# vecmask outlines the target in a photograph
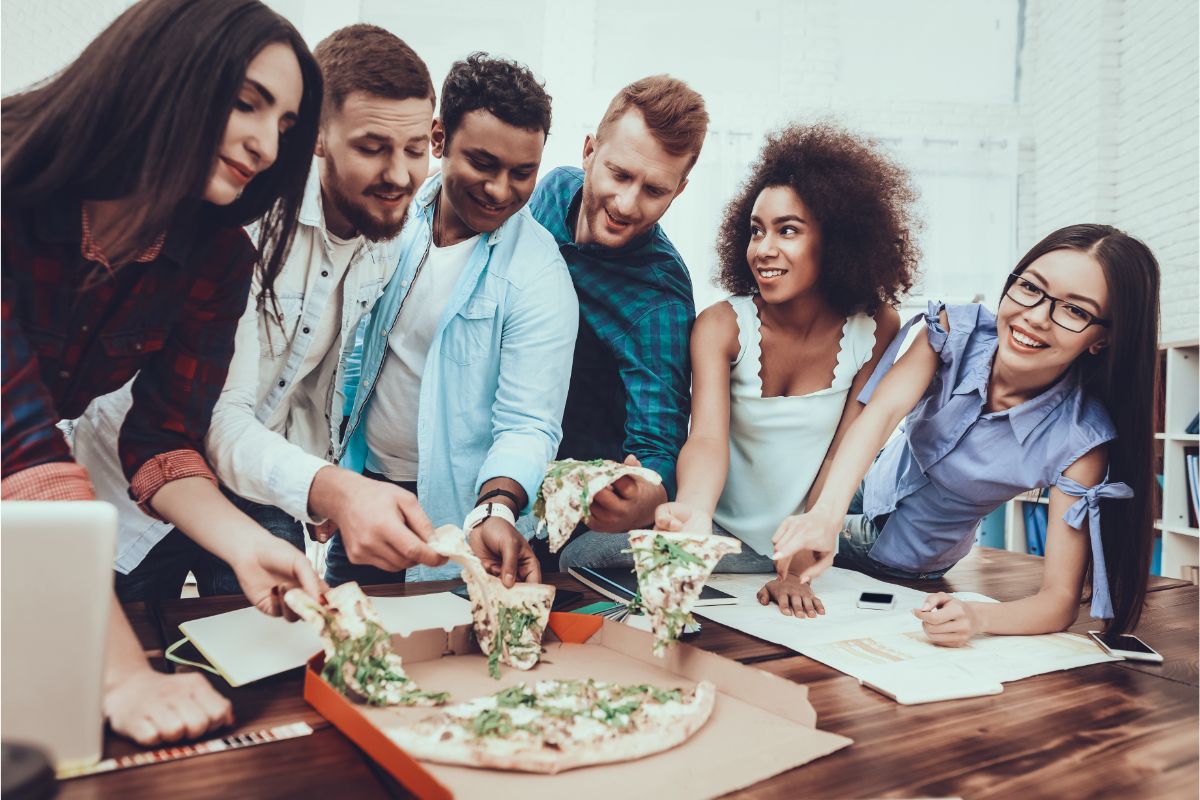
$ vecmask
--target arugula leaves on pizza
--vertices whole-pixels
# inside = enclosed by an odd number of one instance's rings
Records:
[[[725,554],[741,552],[741,542],[733,537],[696,533],[671,533],[655,531],[633,531],[628,536],[637,576],[641,608],[651,617],[651,627],[655,638],[653,651],[656,656],[663,656],[668,645],[676,641],[687,625],[695,623],[691,611],[713,569]]]
[[[537,533],[548,529],[549,550],[556,552],[566,543],[580,522],[588,518],[592,497],[622,477],[629,475],[640,477],[655,485],[661,484],[661,477],[651,469],[623,464],[614,461],[601,459],[586,461],[563,459],[549,464],[533,507],[533,513],[539,520]]]

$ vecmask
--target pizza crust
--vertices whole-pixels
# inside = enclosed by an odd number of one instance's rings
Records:
[[[509,740],[492,737],[465,739],[456,737],[451,731],[457,723],[445,721],[445,714],[407,727],[388,730],[387,735],[415,759],[444,764],[546,774],[553,774],[581,767],[621,761],[632,761],[671,749],[685,742],[707,722],[715,705],[716,687],[708,681],[702,681],[696,686],[691,701],[663,704],[664,713],[673,705],[673,713],[666,713],[635,731],[624,733],[615,730],[598,739],[584,740],[560,747],[541,746],[521,740]]]
[[[481,561],[470,549],[461,530],[452,524],[438,527],[429,543],[434,550],[461,565],[471,602],[473,623],[480,649],[489,657],[489,669],[494,677],[499,678],[498,664],[503,664],[523,670],[530,670],[540,658],[542,637],[547,627],[556,587],[545,584],[518,583],[509,588],[485,570]],[[519,635],[511,635],[519,627]]]
[[[661,484],[661,477],[651,469],[626,465],[610,460],[579,461],[574,459],[564,459],[549,463],[532,512],[539,518],[536,535],[547,529],[549,549],[555,554],[567,542],[579,523],[587,517],[591,498],[623,476],[637,476],[655,485]]]

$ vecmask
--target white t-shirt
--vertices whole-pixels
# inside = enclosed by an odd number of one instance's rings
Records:
[[[417,480],[418,452],[417,431],[420,384],[432,338],[456,284],[479,238],[476,236],[447,247],[432,246],[425,262],[406,297],[388,338],[389,348],[365,422],[365,433],[368,451],[365,467],[394,481],[413,481]]]

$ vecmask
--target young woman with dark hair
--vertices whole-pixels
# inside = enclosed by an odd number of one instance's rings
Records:
[[[250,523],[223,498],[203,455],[203,440],[232,355],[235,327],[246,306],[256,262],[262,264],[262,302],[271,302],[272,286],[294,229],[317,131],[321,98],[320,71],[293,26],[256,0],[143,0],[120,16],[65,70],[41,86],[2,101],[3,298],[3,478],[0,486],[4,499],[76,500],[95,496],[85,469],[75,463],[56,422],[78,416],[91,400],[133,379],[133,411],[121,431],[121,460],[135,500],[148,512],[186,529],[207,529],[196,541],[233,564],[248,598],[267,613],[281,614],[281,587],[300,585],[315,593],[321,586],[303,554]],[[197,675],[163,676],[149,667],[119,605],[113,605],[105,680],[105,710],[115,730],[145,743],[200,734],[230,718],[230,705]],[[262,218],[261,261],[241,225]]]
[[[701,313],[690,338],[693,378],[691,430],[678,460],[678,500],[658,507],[655,525],[661,529],[728,533],[744,541],[743,553],[723,558],[717,571],[772,573],[772,536],[783,520],[802,512],[818,494],[842,435],[862,409],[855,399],[900,325],[893,305],[913,280],[918,253],[911,235],[913,194],[907,174],[866,141],[830,125],[793,126],[769,138],[747,184],[729,206],[718,240],[721,284],[735,295]],[[798,574],[811,563],[798,558],[779,578],[766,582],[758,597],[761,603],[777,602],[781,613],[813,617],[824,608]]]
[[[966,603],[943,593],[931,594],[916,613],[933,643],[959,647],[975,634],[1034,634],[1061,630],[1074,623],[1090,564],[1092,617],[1106,619],[1109,635],[1130,631],[1137,624],[1146,588],[1151,538],[1152,436],[1159,293],[1158,265],[1146,245],[1109,225],[1073,225],[1050,234],[1022,258],[1008,278],[996,315],[979,305],[949,306],[933,302],[911,347],[891,366],[908,325],[896,339],[861,396],[867,407],[846,435],[821,496],[809,513],[790,521],[773,537],[780,564],[796,553],[815,550],[821,559],[801,577],[808,581],[831,563],[899,577],[939,577],[969,551],[981,518],[1023,490],[1050,486],[1048,535],[1042,585],[1036,595],[1007,603]],[[902,418],[906,429],[874,456]]]

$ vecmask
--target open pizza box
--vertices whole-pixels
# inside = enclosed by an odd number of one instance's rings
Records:
[[[550,797],[580,800],[622,798],[717,797],[794,768],[851,744],[850,739],[818,730],[806,687],[685,644],[675,644],[662,660],[651,655],[652,635],[599,617],[552,612],[540,663],[528,673],[503,666],[500,680],[492,679],[469,625],[392,636],[392,646],[403,659],[405,672],[425,691],[450,691],[452,703],[492,694],[521,682],[554,679],[588,678],[624,684],[650,683],[665,688],[690,685],[707,678],[720,691],[710,720],[693,737],[672,750],[636,760],[580,768],[553,775],[512,772],[417,762],[387,737],[387,729],[435,713],[429,708],[379,708],[353,703],[322,679],[323,653],[311,658],[306,669],[304,698],[418,798]]]

